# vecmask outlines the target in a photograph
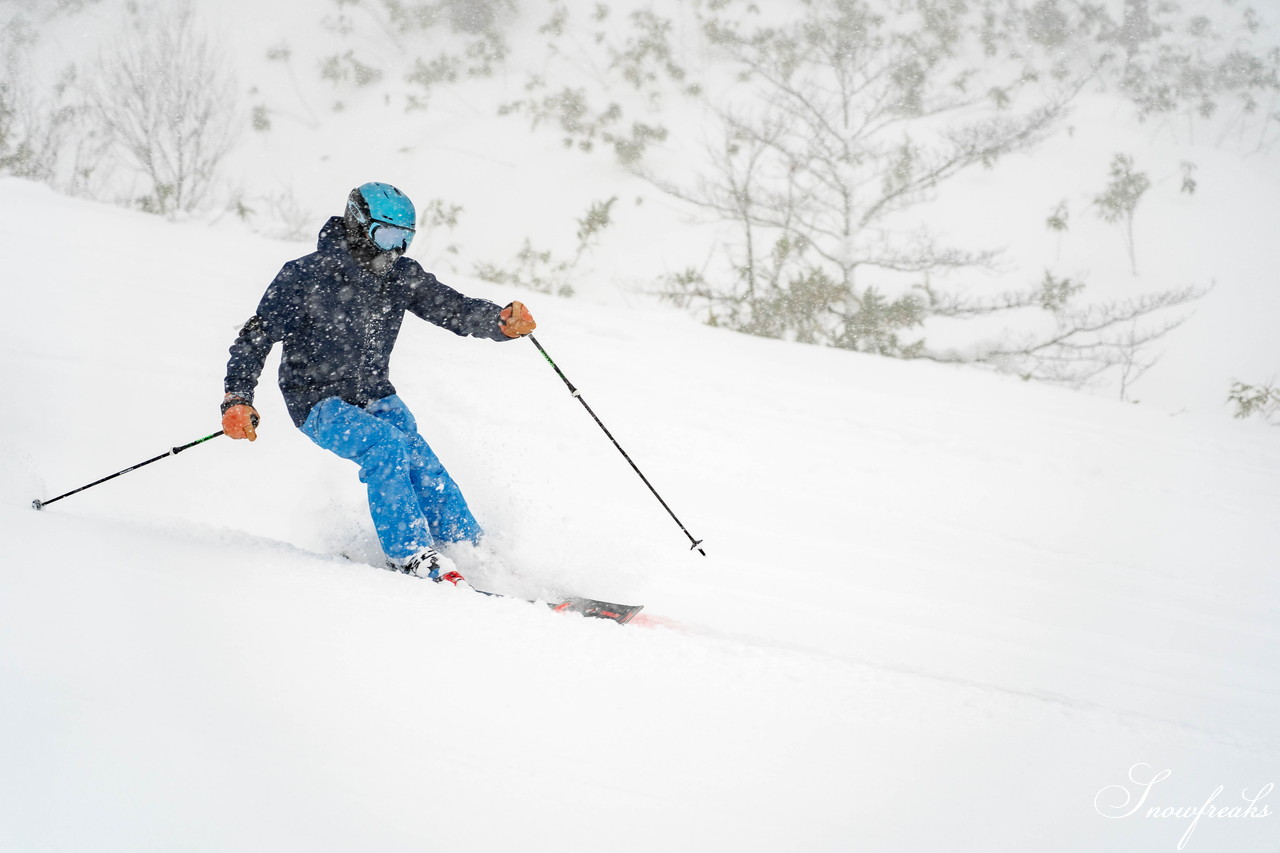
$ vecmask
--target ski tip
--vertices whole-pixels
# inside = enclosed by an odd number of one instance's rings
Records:
[[[643,608],[643,605],[637,605],[630,608],[629,611],[616,620],[621,624],[630,624]]]

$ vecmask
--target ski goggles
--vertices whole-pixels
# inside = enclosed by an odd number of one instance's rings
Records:
[[[369,234],[371,240],[378,249],[385,251],[397,249],[406,250],[415,233],[415,229],[382,222],[374,220],[370,225]]]

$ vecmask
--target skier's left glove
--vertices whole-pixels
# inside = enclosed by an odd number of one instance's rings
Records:
[[[261,419],[253,406],[242,398],[232,393],[227,393],[222,404],[222,426],[225,434],[234,439],[247,439],[251,441],[256,440],[256,427]]]
[[[517,338],[531,333],[536,327],[536,323],[528,309],[524,304],[518,301],[514,301],[503,308],[499,315],[499,326],[504,335],[511,338]]]

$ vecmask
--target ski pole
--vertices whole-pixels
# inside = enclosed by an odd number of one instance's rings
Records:
[[[221,430],[213,434],[196,440],[184,445],[173,447],[169,451],[78,488],[53,498],[46,500],[37,499],[33,501],[33,508],[39,510],[50,504],[138,469],[144,466],[176,454],[224,434]]]
[[[527,336],[565,384],[573,397],[577,399],[591,416],[647,487],[692,543],[691,550],[696,550],[705,557],[707,553],[701,548],[702,540],[696,539],[679,519],[643,473],[587,403],[581,394],[534,336],[531,334]]]

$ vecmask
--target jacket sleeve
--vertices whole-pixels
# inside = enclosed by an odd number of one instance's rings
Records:
[[[297,272],[292,263],[283,268],[261,299],[256,312],[243,326],[231,347],[224,382],[224,390],[252,403],[256,386],[267,357],[275,343],[283,340],[301,307]]]
[[[485,299],[467,297],[441,282],[433,274],[417,268],[407,277],[409,289],[408,309],[418,317],[461,336],[469,336],[499,341],[512,340],[502,332],[499,323],[500,305]]]

